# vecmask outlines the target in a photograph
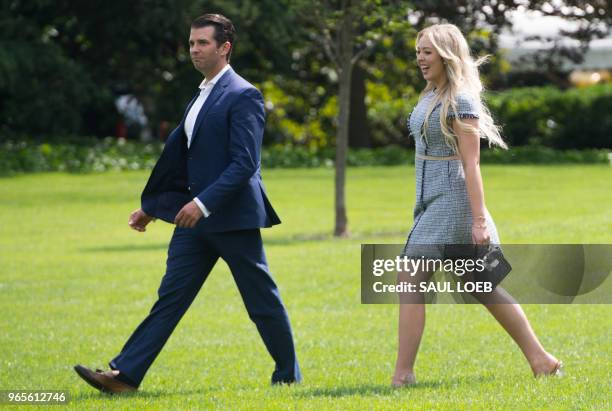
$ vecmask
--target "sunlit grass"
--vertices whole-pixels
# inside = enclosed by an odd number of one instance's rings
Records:
[[[143,235],[127,229],[127,216],[136,206],[147,175],[143,171],[86,175],[46,174],[0,179],[0,389],[66,389],[72,394],[71,409],[118,409],[291,408],[380,409],[609,409],[611,336],[610,323],[612,309],[605,305],[568,305],[524,306],[545,347],[565,361],[568,375],[561,379],[534,380],[519,350],[482,307],[448,305],[428,306],[427,326],[416,370],[420,385],[398,391],[388,388],[395,358],[397,306],[360,305],[360,243],[403,243],[411,224],[414,195],[414,168],[407,167],[350,168],[347,181],[350,240],[333,239],[333,171],[328,169],[296,170],[265,170],[264,179],[271,199],[284,223],[264,232],[268,259],[291,318],[305,383],[294,387],[269,387],[273,364],[246,313],[226,265],[220,262],[146,377],[139,393],[125,397],[101,395],[82,382],[71,369],[75,363],[104,368],[155,301],[172,226],[158,221]],[[611,166],[484,166],[487,205],[495,220],[504,243],[612,243]]]

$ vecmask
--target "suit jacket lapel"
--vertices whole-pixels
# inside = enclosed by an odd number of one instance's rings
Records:
[[[186,118],[193,105],[197,99],[200,94],[200,90],[198,88],[198,90],[192,99],[189,103],[182,117],[182,119],[178,126],[181,131],[180,135],[184,138],[180,139],[183,140],[186,145],[186,135],[184,131],[185,123]]]
[[[198,90],[188,105],[185,111],[181,121],[180,123],[184,128],[184,123],[187,116],[191,108],[197,99],[200,94],[200,89],[198,89]]]
[[[198,115],[195,123],[192,135],[191,145],[189,146],[193,147],[194,142],[198,135],[198,131],[206,115],[210,108],[223,93],[224,93],[225,89],[229,83],[233,70],[230,68],[218,81],[213,88],[210,94],[207,98]]]

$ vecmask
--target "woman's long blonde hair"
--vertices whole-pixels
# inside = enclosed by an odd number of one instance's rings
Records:
[[[457,139],[447,119],[449,108],[458,114],[457,97],[460,92],[469,94],[477,105],[479,121],[479,130],[462,121],[459,115],[455,116],[461,129],[467,132],[474,132],[489,141],[489,145],[495,144],[503,148],[508,148],[500,134],[500,127],[495,124],[488,109],[481,99],[483,88],[479,75],[478,67],[487,61],[489,56],[485,56],[475,60],[471,56],[469,47],[465,38],[457,27],[451,24],[436,24],[421,30],[417,35],[417,44],[421,37],[426,36],[431,42],[443,61],[447,80],[437,91],[432,103],[426,113],[424,124],[424,131],[426,136],[429,117],[437,104],[441,102],[440,117],[441,129],[447,144],[457,153],[459,153]],[[435,88],[435,84],[429,82],[421,94],[421,98]]]

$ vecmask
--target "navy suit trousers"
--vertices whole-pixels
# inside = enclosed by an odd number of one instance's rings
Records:
[[[197,224],[193,229],[176,227],[168,249],[167,269],[158,291],[159,298],[146,318],[133,333],[119,354],[109,364],[112,369],[116,369],[138,386],[180,320],[193,301],[218,259],[222,258],[228,264],[250,317],[255,324],[266,346],[276,365],[272,377],[272,383],[295,382],[302,380],[297,359],[289,320],[277,287],[270,274],[265,256],[260,229],[210,233],[200,231]]]

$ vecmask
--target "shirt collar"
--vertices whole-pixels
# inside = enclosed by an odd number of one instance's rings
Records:
[[[231,68],[229,64],[226,64],[221,70],[218,74],[209,81],[207,82],[206,78],[202,81],[199,87],[201,89],[208,85],[213,86],[215,85],[217,81],[221,78],[223,74]]]

